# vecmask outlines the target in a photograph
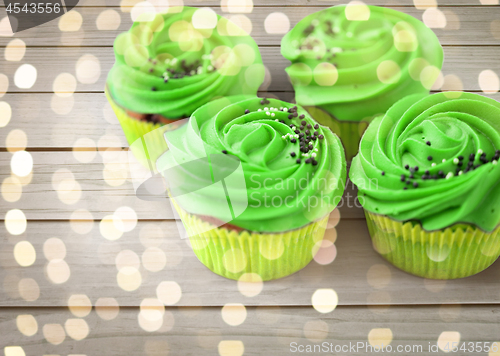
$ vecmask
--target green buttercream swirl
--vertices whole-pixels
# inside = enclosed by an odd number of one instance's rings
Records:
[[[353,159],[349,177],[359,190],[358,197],[365,210],[388,216],[399,221],[417,220],[429,231],[445,228],[458,223],[472,224],[486,231],[492,231],[500,222],[500,166],[497,162],[500,154],[500,102],[476,94],[455,92],[448,92],[428,96],[416,95],[403,99],[390,108],[385,116],[377,118],[370,124],[361,141],[359,154]],[[471,153],[475,155],[470,164]]]
[[[339,139],[326,128],[318,125],[303,108],[298,107],[296,115],[280,108],[293,108],[292,104],[273,99],[264,100],[257,98],[244,99],[238,98],[223,98],[209,103],[195,111],[186,125],[165,135],[170,150],[157,161],[157,168],[164,174],[176,201],[182,208],[193,214],[215,217],[227,222],[228,198],[235,213],[229,223],[248,230],[263,232],[285,231],[302,227],[330,213],[340,201],[344,188],[346,176],[345,155]],[[298,135],[293,131],[300,130],[301,121],[307,121],[302,133],[311,125],[310,136],[316,131],[318,139],[311,140],[312,150],[307,153],[300,152]],[[220,180],[224,180],[226,194],[221,194]],[[240,172],[239,180],[230,172]],[[170,167],[176,167],[169,173],[165,173]],[[234,168],[241,163],[240,170]],[[295,162],[300,157],[301,163]],[[309,157],[310,163],[305,162]]]
[[[182,8],[170,8],[169,12],[150,16],[146,14],[132,25],[130,30],[119,35],[114,42],[114,49],[116,61],[108,76],[107,83],[112,97],[119,104],[132,111],[145,114],[159,114],[170,119],[187,117],[200,106],[214,98],[227,95],[256,94],[258,88],[263,81],[264,73],[261,56],[254,40],[233,23],[210,10],[184,7]],[[190,73],[180,78],[174,78],[174,73],[168,73],[166,69],[171,69],[178,73]],[[169,78],[167,83],[164,79],[166,74]]]
[[[293,64],[286,69],[295,88],[297,103],[304,106],[319,106],[339,119],[351,121],[369,120],[377,114],[382,114],[396,101],[408,95],[420,93],[428,93],[441,68],[443,60],[443,51],[435,34],[420,21],[409,15],[387,8],[363,5],[341,5],[322,10],[305,17],[281,40],[281,54]]]

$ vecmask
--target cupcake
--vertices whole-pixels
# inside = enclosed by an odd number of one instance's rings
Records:
[[[439,74],[443,60],[443,51],[435,34],[420,21],[409,15],[388,8],[355,4],[336,6],[319,11],[304,18],[288,33],[283,37],[281,44],[281,54],[292,63],[286,70],[294,87],[297,103],[301,105],[320,123],[327,126],[340,137],[345,148],[348,161],[357,153],[360,138],[370,121],[376,116],[384,113],[397,101],[409,95],[428,92]]]
[[[497,162],[500,157],[500,102],[475,94],[456,92],[448,92],[431,95],[414,95],[403,99],[390,108],[384,116],[377,118],[370,124],[361,140],[359,154],[353,159],[349,176],[358,189],[358,199],[363,206],[374,247],[386,259],[400,269],[419,276],[436,279],[453,279],[473,275],[487,268],[499,257],[500,250],[500,166]]]
[[[217,274],[232,279],[254,277],[258,280],[269,280],[284,277],[301,269],[311,261],[323,238],[328,217],[340,200],[344,189],[346,170],[344,153],[340,140],[328,129],[317,124],[303,108],[279,100],[254,98],[241,100],[237,98],[224,98],[208,103],[194,112],[185,126],[164,134],[170,149],[157,160],[157,170],[164,175],[172,201],[181,218],[195,254],[204,265]]]
[[[109,73],[106,84],[106,95],[120,122],[128,142],[139,161],[152,161],[153,165],[159,155],[167,149],[163,134],[166,129],[176,128],[175,122],[179,119],[188,117],[199,107],[215,98],[230,95],[250,94],[255,96],[264,76],[264,69],[259,51],[255,41],[242,30],[225,18],[219,16],[209,9],[199,9],[188,7],[174,7],[168,9],[168,13],[155,14],[147,13],[142,15],[135,21],[130,30],[119,35],[114,42],[114,49],[116,61]],[[141,137],[145,139],[146,149],[132,144]]]

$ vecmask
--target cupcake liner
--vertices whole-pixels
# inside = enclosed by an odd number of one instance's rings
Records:
[[[194,252],[200,261],[214,273],[230,279],[239,280],[244,274],[251,274],[243,277],[253,276],[257,280],[271,280],[281,278],[294,273],[305,267],[313,258],[319,248],[325,232],[328,215],[299,229],[278,233],[258,233],[244,230],[240,232],[217,227],[183,210],[172,200],[174,206],[179,214],[186,229]]]
[[[400,222],[383,215],[374,214],[365,210],[365,214],[374,249],[393,265],[409,273],[419,276],[432,279],[453,279],[466,277],[481,272],[494,263],[500,254],[500,227],[491,232],[485,232],[470,224],[457,224],[441,230],[431,231],[425,231],[418,222]]]
[[[128,115],[125,109],[118,105],[111,97],[106,87],[105,92],[106,96],[122,128],[131,150],[136,158],[142,165],[151,170],[156,171],[156,159],[169,149],[163,135],[165,131],[176,128],[172,124],[168,125],[156,124],[151,122],[141,121]]]
[[[358,153],[359,145],[361,138],[369,123],[367,120],[355,121],[340,121],[323,109],[315,106],[306,106],[304,107],[315,120],[321,124],[330,128],[332,132],[336,134],[341,139],[346,155],[346,160],[351,161],[354,156]]]

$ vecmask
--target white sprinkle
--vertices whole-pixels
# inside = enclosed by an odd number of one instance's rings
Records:
[[[451,172],[450,172],[446,175],[446,179],[448,179],[454,176],[455,175]]]
[[[497,160],[493,160],[492,163],[493,165],[497,165],[498,161],[497,163]]]
[[[275,115],[275,113],[271,113],[271,116],[274,117]],[[278,121],[278,119],[275,120]]]
[[[338,47],[334,47],[330,50],[334,53],[339,53],[343,51],[342,48]]]
[[[288,108],[285,107],[283,110],[284,112],[288,112]]]
[[[436,163],[432,163],[431,165],[432,167],[436,166]]]
[[[285,138],[286,140],[286,136],[282,136],[283,141]]]
[[[164,77],[168,76],[168,74],[169,73],[165,72],[161,75]]]
[[[458,158],[454,158],[453,161],[454,164],[458,164],[459,162]]]
[[[195,70],[191,70],[190,73],[192,75],[196,74],[195,73]]]
[[[169,64],[170,60],[168,57],[164,62],[165,64]]]
[[[311,155],[314,159],[317,155],[316,154],[316,153],[313,152]]]
[[[274,120],[277,122],[279,122],[279,120],[277,119]]]
[[[280,110],[283,110],[283,107],[280,107]]]
[[[264,110],[267,111],[270,109],[267,107],[265,107]]]
[[[478,149],[477,154],[480,155],[483,153],[482,149]]]
[[[270,112],[267,111],[266,114],[268,117],[270,114]]]
[[[463,174],[463,171],[459,171],[458,176],[459,174],[459,176]]]
[[[296,128],[294,125],[292,128],[293,131],[297,129]]]
[[[214,67],[211,65],[210,65],[206,68],[210,71],[214,70]]]
[[[314,151],[317,152],[318,152],[318,148],[314,148]]]
[[[175,65],[177,62],[177,58],[173,58],[170,63],[172,64],[170,65]]]
[[[443,158],[442,163],[445,163],[446,161],[446,159],[444,159]]]
[[[297,134],[294,135],[295,138],[299,138],[299,135]]]
[[[258,110],[259,112],[263,110],[259,108]]]

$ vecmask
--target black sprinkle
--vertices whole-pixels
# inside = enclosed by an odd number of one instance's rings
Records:
[[[403,190],[407,190],[407,189],[406,185],[404,188],[403,186]]]
[[[314,134],[314,136],[318,136],[319,132],[317,131],[315,131]]]
[[[300,132],[300,131],[296,129],[294,132],[296,133],[294,134],[299,134]]]
[[[300,130],[304,130],[304,126],[300,126],[299,129]]]
[[[405,175],[403,173],[401,176],[401,180],[403,183],[406,179]]]
[[[305,120],[303,120],[302,122],[301,120],[301,125],[305,126],[307,124]]]
[[[288,119],[292,119],[293,117],[292,113],[291,115],[290,113],[288,116]]]
[[[280,120],[279,122],[285,124],[284,120]]]
[[[309,135],[310,133],[309,129],[308,131],[307,129],[305,132],[306,135]]]
[[[150,68],[149,71],[151,74],[153,72],[153,68]]]
[[[314,159],[312,159],[312,165],[315,166],[319,163]]]
[[[315,137],[314,135],[311,139],[314,141],[317,139],[316,135]]]
[[[249,111],[251,110],[247,109],[245,110],[245,114],[247,114],[251,112]]]
[[[445,176],[443,171],[441,169],[438,173],[439,176],[444,177]]]
[[[293,138],[289,141],[292,143],[296,143],[297,142],[295,138]]]
[[[164,81],[164,83],[167,83],[169,79],[167,78],[165,78]]]
[[[305,117],[305,115],[303,114],[299,116],[300,119],[304,119]]]
[[[418,182],[413,182],[413,185],[416,189],[418,186]]]
[[[425,173],[426,175],[430,175],[430,171],[428,170],[426,170]]]
[[[430,162],[432,160],[432,156],[428,156],[427,158]]]
[[[410,180],[411,179],[414,179],[414,177],[413,173],[409,175]]]
[[[296,125],[293,124],[290,124],[289,127],[292,128]]]
[[[318,129],[319,127],[318,123],[317,125],[316,123],[314,126],[314,129]]]
[[[311,163],[311,159],[309,158],[308,157],[305,161],[306,164]]]
[[[304,137],[304,134],[303,133],[299,133],[299,137],[302,138]]]
[[[296,155],[296,153],[294,152],[292,152],[290,153],[291,157],[295,157]]]
[[[459,156],[458,157],[459,160],[463,160],[465,158],[461,155]]]
[[[407,163],[405,166],[405,169],[409,170],[407,169],[409,169],[409,165]]]
[[[384,170],[383,172],[382,170],[381,175],[384,176],[385,174]]]
[[[406,182],[407,185],[411,184],[411,182],[412,181],[408,180]]]
[[[419,170],[419,167],[417,166],[415,166],[414,169],[415,172]]]
[[[296,163],[300,164],[301,162],[300,158],[296,160]]]
[[[313,149],[313,145],[309,145],[308,147],[310,151],[311,150]]]
[[[324,137],[323,135],[319,135],[318,137],[321,141]]]
[[[460,167],[464,164],[463,163],[462,161],[459,161],[457,165]]]
[[[429,141],[428,141],[425,143],[429,146],[431,146],[431,142]]]
[[[152,91],[156,91],[157,90],[156,87],[152,87],[151,89]]]
[[[470,161],[474,161],[475,159],[475,155],[473,152],[471,155],[470,153],[469,159]]]
[[[312,129],[312,125],[311,124],[307,124],[307,128],[310,129]]]
[[[222,150],[223,155],[224,154],[227,154],[229,152],[226,150]]]

